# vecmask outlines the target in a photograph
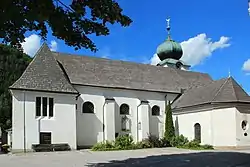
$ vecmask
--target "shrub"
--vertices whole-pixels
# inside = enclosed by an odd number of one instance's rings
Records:
[[[190,141],[184,144],[185,145],[180,145],[178,146],[183,146],[184,148],[188,148],[195,149],[200,148],[200,143],[198,141],[194,140]]]
[[[212,145],[204,144],[206,145],[201,145],[202,148],[205,149],[211,150],[214,149]]]
[[[168,139],[164,138],[160,139],[161,143],[161,147],[171,147],[170,141]]]
[[[174,147],[181,146],[182,146],[189,142],[187,138],[182,135],[174,137],[170,140],[170,145]]]
[[[136,144],[136,149],[150,148],[152,148],[152,144],[150,143],[148,139],[144,139],[144,140],[137,143]]]
[[[161,147],[162,143],[161,145],[161,140],[156,136],[150,134],[146,140],[148,140],[148,141],[152,148],[153,147],[157,147],[157,148]]]
[[[115,149],[114,143],[109,141],[105,141],[105,142],[96,143],[92,148],[93,151],[102,151],[111,150]]]
[[[133,140],[132,136],[128,135],[121,135],[119,136],[115,139],[115,140],[114,144],[116,148],[121,149],[131,149],[133,144]]]
[[[207,145],[200,145],[200,142],[196,140],[191,140],[193,141],[190,141],[186,143],[183,145],[177,145],[178,148],[192,149],[199,150],[206,150],[213,149],[213,146],[209,145],[205,144]]]
[[[174,136],[175,138],[175,131],[173,123],[172,112],[171,105],[169,101],[167,105],[166,104],[166,108],[165,115],[166,113],[165,122],[165,128],[164,137],[169,140],[171,140]]]

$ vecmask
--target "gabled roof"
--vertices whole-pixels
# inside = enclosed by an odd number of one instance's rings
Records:
[[[63,71],[54,57],[52,53],[46,44],[44,43],[41,47],[36,54],[34,58],[20,78],[11,86],[10,85],[10,89],[35,90],[33,91],[46,91],[53,92],[70,93],[76,94],[78,93],[73,87],[67,79],[67,77]]]
[[[182,89],[187,89],[194,86],[198,86],[206,84],[212,81],[211,77],[207,74],[195,72],[186,71],[165,67],[156,66],[115,60],[86,56],[81,56],[62,53],[54,52],[55,58],[61,63],[67,74],[71,83],[71,84],[102,87],[128,89],[149,91],[160,92],[169,92],[180,93]]]
[[[231,77],[227,78],[225,78],[220,80],[214,81],[204,86],[187,90],[173,105],[173,108],[181,108],[193,106],[198,105],[215,103],[234,102],[239,102],[250,103],[250,97],[235,80]]]

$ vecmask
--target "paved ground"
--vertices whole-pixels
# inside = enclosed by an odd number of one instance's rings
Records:
[[[182,150],[174,148],[166,148],[164,149],[152,149],[142,150],[124,151],[104,152],[78,151],[65,152],[47,153],[29,153],[25,154],[5,155],[0,155],[0,166],[14,167],[18,166],[19,167],[67,167],[100,166],[120,166],[142,166],[173,167],[250,167],[250,150],[234,151],[194,151]]]

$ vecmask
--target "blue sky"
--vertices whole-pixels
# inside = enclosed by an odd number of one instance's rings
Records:
[[[166,21],[167,15],[171,17],[171,35],[173,39],[181,43],[184,49],[185,60],[193,65],[192,70],[201,72],[205,72],[211,75],[213,79],[218,79],[223,77],[227,77],[230,69],[231,74],[244,88],[248,92],[250,92],[250,76],[248,72],[242,70],[243,65],[250,57],[250,17],[248,14],[248,4],[247,0],[216,0],[202,1],[198,0],[178,1],[154,0],[156,1],[142,0],[118,0],[120,6],[124,9],[124,13],[130,16],[133,21],[130,27],[124,28],[118,25],[110,26],[110,35],[101,37],[90,37],[96,44],[99,50],[97,53],[92,53],[91,51],[84,49],[77,51],[65,45],[64,42],[52,37],[50,33],[48,36],[48,43],[54,39],[57,45],[56,50],[62,52],[74,53],[79,54],[96,56],[143,63],[151,63],[151,59],[155,53],[157,46],[163,42],[167,36],[166,29]],[[245,64],[246,69],[248,67],[250,73],[250,60],[249,65]],[[65,0],[66,3],[70,1]]]

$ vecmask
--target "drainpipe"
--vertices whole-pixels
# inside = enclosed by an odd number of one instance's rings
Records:
[[[23,136],[24,144],[23,142],[24,146],[24,153],[26,153],[26,125],[25,127],[26,121],[26,117],[25,119],[26,115],[26,106],[25,105],[26,101],[26,97],[25,90],[23,96],[24,94],[24,98],[23,102],[24,100],[23,108],[24,112],[23,110],[23,116],[24,116],[23,120],[24,124],[23,123],[24,133],[24,138]]]
[[[139,120],[138,118],[139,114],[139,108],[143,103],[147,103],[148,105],[149,102],[145,100],[140,100],[140,103],[137,107],[137,118],[136,116],[137,122],[136,120],[137,126],[136,125],[137,129],[136,133],[137,132],[136,134],[137,138],[137,143],[139,140],[139,130],[138,126]]]

